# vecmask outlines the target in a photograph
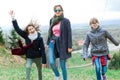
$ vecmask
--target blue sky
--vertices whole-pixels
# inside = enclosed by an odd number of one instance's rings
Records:
[[[32,18],[36,20],[42,25],[49,25],[49,20],[53,15],[54,14],[53,10],[53,6],[57,4],[61,4],[63,6],[64,12],[65,17],[69,18],[72,24],[73,23],[84,23],[84,22],[88,23],[91,17],[96,17],[100,20],[120,19],[120,4],[119,6],[120,0],[0,0],[0,26],[11,26],[11,19],[8,13],[11,9],[15,11],[16,15],[16,19],[18,20],[20,26],[22,27],[28,24],[29,22]]]

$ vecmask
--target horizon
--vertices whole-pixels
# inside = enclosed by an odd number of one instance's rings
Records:
[[[111,27],[114,25],[117,27],[116,25],[118,25],[119,28],[119,25],[120,25],[120,19],[104,20],[104,21],[99,21],[99,22],[101,26],[108,26],[108,27]],[[89,23],[72,23],[71,26],[73,30],[74,28],[77,28],[78,29],[79,28],[79,29],[89,28],[88,26],[89,26]],[[3,33],[8,33],[10,30],[14,29],[11,24],[11,27],[6,27],[6,26],[4,26],[2,27],[0,26],[2,28],[3,31],[8,31]],[[40,29],[45,30],[49,28],[49,25],[42,25],[40,26]],[[25,27],[22,26],[19,27],[24,30]],[[115,22],[113,22],[114,20]],[[112,25],[110,26],[110,25]],[[73,26],[75,26],[73,27]],[[12,28],[11,28],[12,27]]]

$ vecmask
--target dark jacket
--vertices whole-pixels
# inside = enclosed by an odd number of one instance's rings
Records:
[[[68,48],[72,48],[72,36],[71,25],[69,20],[65,18],[64,17],[61,21],[60,28],[60,35],[59,39],[60,51],[60,58],[64,60],[71,57],[71,53],[68,53]],[[51,38],[49,37],[48,37],[47,44],[48,46]],[[51,19],[50,21],[50,26],[51,24]]]
[[[99,27],[95,30],[92,29],[90,32],[89,31],[86,37],[86,39],[84,45],[83,52],[84,58],[87,57],[88,49],[90,42],[91,44],[91,54],[95,56],[100,56],[107,55],[109,52],[107,42],[107,37],[111,42],[112,40],[112,44],[113,42],[116,46],[120,44],[107,32],[109,31],[104,30],[100,27]]]
[[[44,63],[46,63],[46,59],[45,50],[43,39],[40,35],[40,33],[38,33],[38,37],[35,41],[34,39],[32,46],[27,50],[26,57],[28,58],[35,59],[33,58],[38,58],[42,57],[42,63],[46,64]],[[31,41],[28,37],[27,33],[19,28],[17,21],[18,20],[13,20],[12,22],[15,29],[18,34],[25,39],[25,41],[26,45],[32,44],[31,43]]]

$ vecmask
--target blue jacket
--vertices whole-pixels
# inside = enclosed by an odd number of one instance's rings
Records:
[[[59,42],[60,48],[60,56],[59,57],[64,60],[71,57],[71,53],[68,53],[68,48],[72,48],[72,33],[70,21],[66,18],[64,18],[61,20],[60,29],[60,35],[59,40],[60,44]],[[49,37],[48,37],[47,44],[48,46],[51,38]],[[50,23],[51,25],[51,21],[50,19]]]
[[[88,32],[84,45],[83,50],[83,54],[84,58],[87,57],[89,44],[91,43],[91,54],[95,56],[101,56],[109,54],[109,51],[107,43],[107,39],[108,39],[113,42],[117,47],[119,44],[110,34],[108,31],[104,30],[99,26],[96,30],[93,30],[93,29],[89,32]]]
[[[45,50],[43,39],[40,35],[40,33],[38,33],[38,38],[37,39],[33,41],[33,45],[27,50],[26,57],[28,58],[35,59],[33,58],[38,58],[42,57],[42,63],[45,64],[46,63],[46,59]],[[20,29],[18,25],[17,20],[14,20],[12,21],[14,28],[19,35],[25,39],[26,46],[27,44],[28,46],[31,42],[32,41],[28,38],[28,34],[24,31]]]

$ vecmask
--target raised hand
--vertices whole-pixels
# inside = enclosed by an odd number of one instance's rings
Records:
[[[9,14],[11,17],[12,18],[16,17],[15,16],[15,14],[13,10],[10,10]]]

